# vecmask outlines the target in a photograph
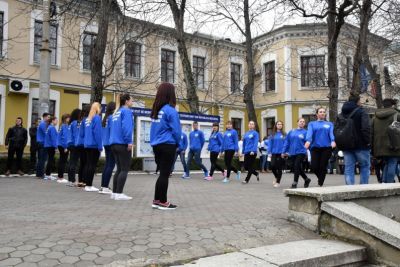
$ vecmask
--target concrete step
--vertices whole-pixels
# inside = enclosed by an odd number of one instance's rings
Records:
[[[328,240],[303,240],[298,241],[243,250],[237,252],[200,259],[190,263],[176,267],[232,267],[274,267],[278,266],[287,267],[318,267],[322,266],[326,267],[333,266],[365,266],[367,258],[365,247],[353,245],[338,241]]]

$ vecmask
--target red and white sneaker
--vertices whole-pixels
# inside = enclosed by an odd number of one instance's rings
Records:
[[[160,202],[159,200],[153,200],[152,207],[154,209],[158,209]]]
[[[205,177],[205,180],[210,181],[214,180],[213,179],[213,177],[212,176],[209,176]]]
[[[174,205],[169,202],[161,203],[161,202],[159,203],[157,208],[160,210],[174,210],[178,207],[175,205]]]

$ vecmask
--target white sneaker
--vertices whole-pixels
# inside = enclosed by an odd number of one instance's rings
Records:
[[[58,180],[58,178],[53,176],[48,176],[49,179],[53,181]]]
[[[98,192],[99,190],[99,189],[93,186],[85,186],[85,189],[84,190],[88,192]]]
[[[275,183],[273,186],[276,188],[280,187],[280,184],[279,183]]]
[[[111,199],[115,199],[115,195],[117,195],[115,193],[111,193],[110,197]]]
[[[69,181],[63,178],[64,179],[58,179],[57,182],[63,184],[65,184],[69,182]]]
[[[112,194],[112,192],[109,188],[103,187],[101,187],[99,191],[100,194]]]
[[[115,196],[114,195],[114,200],[130,200],[133,198],[131,197],[130,197],[124,194],[114,194]]]

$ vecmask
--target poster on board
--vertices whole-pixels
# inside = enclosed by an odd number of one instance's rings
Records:
[[[153,150],[151,145],[150,144],[150,138],[151,120],[150,118],[142,117],[138,117],[137,122],[137,142],[136,140],[137,148],[137,157],[153,157]]]

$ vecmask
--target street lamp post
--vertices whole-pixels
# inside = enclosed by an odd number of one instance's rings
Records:
[[[49,46],[50,28],[50,0],[43,0],[43,6],[42,39],[42,45],[40,51],[41,55],[40,66],[40,81],[39,102],[40,104],[39,109],[39,113],[40,117],[43,113],[49,112],[49,106],[50,84],[50,73],[51,55],[51,51]]]

